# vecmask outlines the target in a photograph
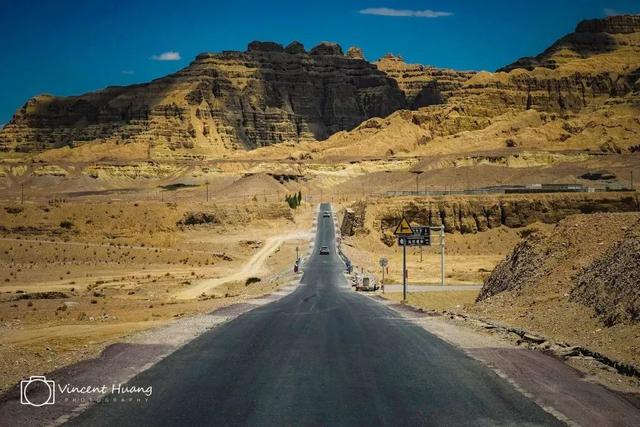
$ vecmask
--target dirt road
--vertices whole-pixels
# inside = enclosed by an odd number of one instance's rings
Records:
[[[296,240],[311,240],[314,234],[306,231],[297,231],[297,232],[279,235],[267,239],[265,245],[255,254],[237,272],[217,278],[206,279],[201,281],[186,289],[179,291],[175,296],[179,299],[189,299],[196,298],[201,295],[222,284],[237,281],[243,281],[250,277],[257,276],[264,271],[264,265],[266,261],[285,241]]]

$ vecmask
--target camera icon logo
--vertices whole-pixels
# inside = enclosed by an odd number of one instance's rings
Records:
[[[44,376],[30,376],[30,378],[26,380],[22,380],[20,384],[20,404],[38,407],[48,405],[53,405],[55,402],[55,383],[53,380],[49,380]]]

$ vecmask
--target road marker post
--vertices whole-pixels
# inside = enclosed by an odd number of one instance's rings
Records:
[[[381,257],[379,260],[379,264],[382,269],[382,273],[381,288],[384,294],[384,283],[385,273],[385,269],[388,265],[388,259],[385,257]]]

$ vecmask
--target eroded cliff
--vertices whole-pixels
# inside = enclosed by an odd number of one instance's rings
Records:
[[[321,140],[338,131],[350,129],[372,116],[385,116],[407,104],[395,81],[366,61],[345,55],[336,43],[322,43],[307,53],[300,43],[295,42],[286,47],[270,42],[251,42],[246,52],[205,53],[197,56],[191,64],[179,72],[146,84],[123,87],[114,87],[76,97],[37,96],[26,103],[0,133],[0,149],[28,152],[92,142],[116,141],[121,144],[140,142],[149,144],[149,156],[153,158],[214,154],[237,148],[254,148],[284,141]]]

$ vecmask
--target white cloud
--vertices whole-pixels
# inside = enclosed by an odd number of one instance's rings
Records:
[[[166,51],[168,52],[164,52],[159,55],[154,55],[150,58],[157,61],[176,61],[181,60],[181,56],[179,52],[175,51]]]
[[[384,8],[367,8],[359,11],[360,14],[396,17],[408,17],[431,18],[435,18],[449,16],[453,15],[453,13],[440,11],[434,11],[429,9],[423,10],[415,10],[395,9],[382,7]]]
[[[624,12],[611,8],[604,8],[603,11],[603,13],[607,16],[627,15],[634,15],[634,14],[626,12]]]

